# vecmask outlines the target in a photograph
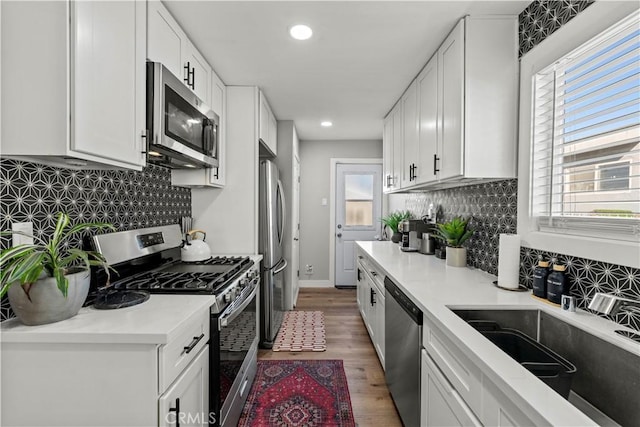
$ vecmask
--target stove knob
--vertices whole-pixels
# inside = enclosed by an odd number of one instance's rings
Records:
[[[230,302],[232,298],[231,297],[231,293],[229,292],[223,295],[225,296],[223,298],[225,303],[229,303]]]
[[[247,285],[248,281],[246,278],[244,278],[239,281],[240,288],[241,287],[245,287]]]

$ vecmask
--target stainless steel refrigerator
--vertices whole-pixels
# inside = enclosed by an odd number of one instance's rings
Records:
[[[260,160],[259,189],[259,251],[263,256],[261,267],[261,332],[260,345],[265,348],[271,348],[281,325],[284,312],[284,304],[285,270],[288,262],[283,258],[282,246],[286,224],[285,211],[285,203],[282,185],[279,179],[279,174],[276,166],[271,160]]]

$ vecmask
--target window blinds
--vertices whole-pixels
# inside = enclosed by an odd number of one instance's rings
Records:
[[[563,229],[567,232],[583,233],[585,229],[598,229],[604,234],[619,233],[635,241],[640,235],[640,22],[638,12],[624,20],[534,76],[533,86],[534,94],[531,165],[531,214],[536,217],[540,228]]]

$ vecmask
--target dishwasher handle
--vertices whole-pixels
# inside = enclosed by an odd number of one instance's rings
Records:
[[[385,288],[388,293],[386,294],[391,296],[403,309],[411,318],[416,324],[421,325],[423,324],[423,314],[419,307],[407,296],[403,293],[397,285],[386,276],[384,282]]]

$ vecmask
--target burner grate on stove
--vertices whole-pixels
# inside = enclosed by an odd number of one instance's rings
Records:
[[[120,280],[113,285],[115,289],[130,290],[145,290],[150,292],[181,293],[215,293],[218,288],[222,288],[244,271],[249,268],[252,262],[248,257],[215,257],[204,261],[172,264],[165,269],[143,273]],[[211,268],[216,271],[206,271]]]

